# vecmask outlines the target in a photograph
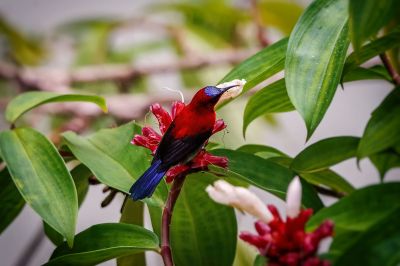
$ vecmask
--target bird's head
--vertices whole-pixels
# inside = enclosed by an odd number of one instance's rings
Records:
[[[223,88],[219,88],[215,86],[208,86],[203,88],[196,93],[191,102],[192,105],[195,105],[201,107],[214,107],[217,103],[223,94],[233,87],[237,87],[237,85],[231,85],[233,86],[228,86]]]

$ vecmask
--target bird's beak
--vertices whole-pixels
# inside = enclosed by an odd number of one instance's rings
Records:
[[[230,89],[239,86],[237,85],[233,85],[228,87],[222,88],[220,89],[221,95]]]

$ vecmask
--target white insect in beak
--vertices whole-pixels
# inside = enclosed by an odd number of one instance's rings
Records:
[[[286,201],[286,205],[287,217],[294,218],[298,216],[300,212],[301,208],[302,190],[301,182],[300,181],[299,177],[295,177],[290,183],[287,190]]]
[[[242,187],[238,187],[234,186],[227,182],[223,180],[219,180],[214,182],[213,186],[209,185],[206,189],[206,191],[209,195],[211,199],[218,203],[231,206],[240,210],[248,213],[252,215],[266,223],[272,221],[273,217],[269,210],[268,210],[266,206],[254,193],[247,189]]]
[[[236,79],[229,82],[226,82],[218,85],[215,87],[222,89],[233,86],[235,87],[231,88],[227,91],[221,96],[220,101],[236,97],[242,92],[243,88],[246,83],[246,80],[244,79],[238,80],[240,79]]]

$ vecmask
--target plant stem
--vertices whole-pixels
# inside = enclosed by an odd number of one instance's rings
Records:
[[[386,54],[387,53],[383,53],[379,55],[385,67],[392,78],[393,81],[395,85],[400,85],[400,76],[396,71],[392,64],[391,64],[390,60]]]
[[[173,210],[177,199],[179,195],[185,179],[188,173],[183,173],[174,179],[173,184],[169,193],[167,201],[163,211],[162,217],[161,240],[161,255],[163,259],[165,266],[174,266],[170,244],[170,226]]]
[[[318,193],[328,196],[334,197],[337,198],[341,198],[345,196],[345,194],[341,192],[334,191],[320,186],[314,185],[314,187]]]

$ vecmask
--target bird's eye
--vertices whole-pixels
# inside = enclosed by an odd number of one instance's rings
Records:
[[[210,97],[214,97],[220,95],[221,93],[220,89],[216,88],[218,87],[211,86],[209,86],[205,88],[205,94]]]

